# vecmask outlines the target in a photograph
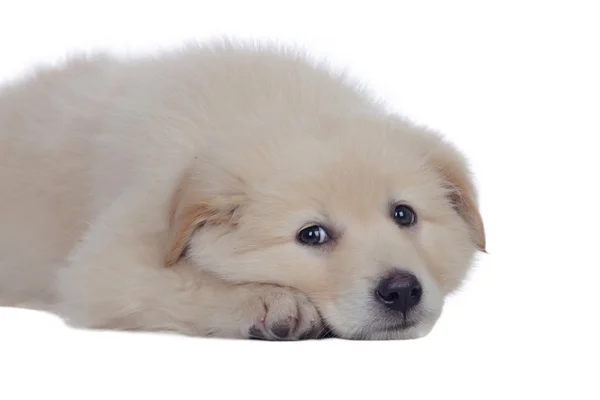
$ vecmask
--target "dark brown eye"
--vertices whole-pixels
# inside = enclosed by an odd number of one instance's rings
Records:
[[[326,230],[322,227],[317,225],[313,225],[305,228],[300,231],[297,236],[298,241],[303,244],[311,246],[316,246],[321,245],[329,241],[330,238]]]
[[[407,227],[411,226],[415,224],[417,219],[416,214],[412,208],[406,205],[395,205],[393,212],[393,217],[395,221],[399,226],[403,227]]]

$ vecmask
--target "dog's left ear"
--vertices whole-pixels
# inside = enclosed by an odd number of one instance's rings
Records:
[[[471,237],[478,250],[482,252],[487,252],[486,247],[486,235],[483,221],[479,209],[476,189],[469,169],[464,158],[460,152],[446,143],[430,154],[432,163],[441,175],[445,184],[449,190],[449,197],[459,215],[465,220],[471,231]]]
[[[181,181],[172,198],[169,225],[165,253],[165,266],[169,267],[177,263],[183,256],[192,234],[198,229],[210,224],[233,224],[236,211],[242,202],[242,196],[235,194],[222,194],[210,193],[202,188],[202,184],[187,174]]]

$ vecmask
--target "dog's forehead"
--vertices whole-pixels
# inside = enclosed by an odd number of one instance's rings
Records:
[[[293,208],[340,210],[345,208],[352,212],[386,206],[391,202],[403,200],[421,202],[431,197],[437,203],[442,191],[437,172],[429,165],[428,154],[431,146],[422,134],[415,135],[411,128],[372,120],[337,120],[326,124],[313,123],[306,126],[279,127],[280,130],[267,129],[271,134],[257,142],[254,135],[243,135],[234,147],[244,150],[231,152],[229,142],[218,153],[220,158],[213,161],[217,165],[226,165],[231,175],[244,184],[245,189],[256,204],[286,210]]]
[[[338,146],[323,146],[313,152],[290,154],[285,163],[279,163],[277,167],[271,169],[253,185],[258,196],[271,202],[277,201],[294,206],[321,209],[336,209],[361,210],[374,209],[374,205],[383,206],[390,202],[417,198],[424,192],[430,192],[436,182],[435,176],[424,160],[404,150],[392,153],[389,148],[366,145],[350,146],[346,143]]]

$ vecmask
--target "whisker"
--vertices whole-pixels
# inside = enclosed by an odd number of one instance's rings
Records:
[[[331,333],[333,333],[327,324],[323,324],[323,325],[319,331],[316,336],[317,339],[325,337]]]

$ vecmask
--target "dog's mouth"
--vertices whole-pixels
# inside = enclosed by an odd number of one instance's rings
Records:
[[[337,331],[332,324],[328,321],[320,310],[319,311],[323,325],[317,332],[313,331],[306,336],[317,339],[330,339],[335,338],[351,340],[368,340],[372,337],[387,337],[404,336],[411,333],[406,332],[417,326],[426,319],[430,312],[426,309],[421,308],[399,318],[399,316],[391,316],[387,314],[375,314],[371,324],[368,323],[361,329],[356,330],[356,336],[351,333],[347,334]]]

